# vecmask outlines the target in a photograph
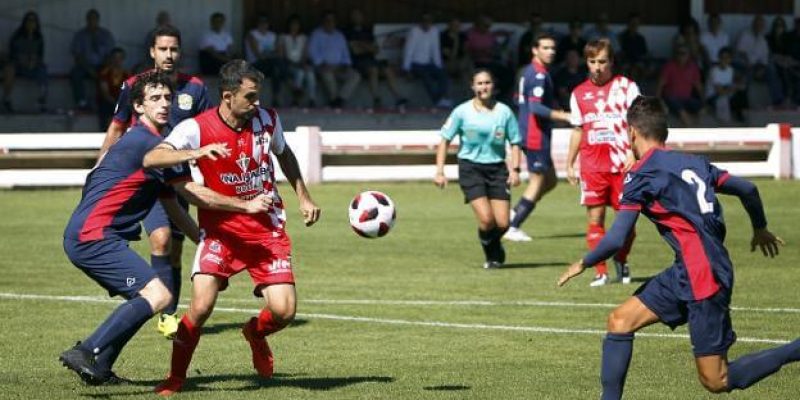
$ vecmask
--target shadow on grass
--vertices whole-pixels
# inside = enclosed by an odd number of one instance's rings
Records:
[[[546,235],[540,236],[536,235],[533,237],[534,241],[540,239],[552,239],[575,238],[584,238],[586,234],[585,232],[582,232],[578,233],[566,233],[562,234]]]
[[[463,385],[452,384],[448,385],[444,385],[428,386],[423,387],[423,390],[430,391],[456,391],[471,390],[471,386]]]
[[[274,387],[288,387],[316,391],[326,391],[363,383],[390,383],[395,381],[394,377],[378,376],[326,377],[303,377],[290,374],[277,374],[271,379],[264,379],[252,374],[223,374],[217,375],[195,376],[188,378],[181,392],[248,391],[252,391]],[[127,388],[135,386],[142,389],[129,391],[108,393],[86,393],[81,396],[85,397],[110,399],[116,397],[146,394],[150,394],[155,386],[161,382],[152,380],[133,381]],[[241,382],[242,386],[231,388],[227,387],[221,388],[206,386],[230,381]]]
[[[528,268],[556,267],[563,267],[569,265],[569,263],[560,261],[559,262],[551,261],[546,262],[528,263],[514,263],[502,264],[504,265],[496,270]]]
[[[244,321],[240,322],[232,323],[225,323],[213,324],[207,325],[203,327],[203,335],[212,335],[221,333],[226,331],[233,330],[241,330],[244,323]],[[298,327],[306,324],[311,322],[305,319],[296,319],[290,323],[289,328]]]

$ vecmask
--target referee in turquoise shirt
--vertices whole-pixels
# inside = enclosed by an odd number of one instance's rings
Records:
[[[443,190],[447,183],[444,173],[444,165],[449,143],[455,136],[459,136],[460,146],[458,154],[459,182],[466,202],[470,204],[478,221],[478,234],[485,256],[484,268],[500,268],[505,260],[505,252],[500,240],[509,225],[510,187],[519,185],[520,146],[521,140],[516,119],[511,109],[494,98],[494,79],[487,69],[479,69],[472,75],[472,89],[475,94],[473,98],[457,106],[451,113],[441,130],[442,139],[437,148],[436,163],[437,168],[434,183]],[[511,169],[506,162],[506,147],[509,143],[511,148]]]

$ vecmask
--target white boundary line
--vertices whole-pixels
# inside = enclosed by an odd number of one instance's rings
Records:
[[[377,318],[341,315],[331,314],[301,313],[296,316],[303,318],[333,320],[395,325],[419,326],[445,328],[480,330],[511,331],[552,334],[590,335],[597,336],[604,335],[607,331],[594,329],[577,329],[531,326],[497,325],[457,323],[429,321],[414,321],[410,320]],[[93,296],[64,296],[6,293],[0,293],[0,298],[14,300],[68,301],[82,303],[120,303],[120,300]],[[636,337],[689,339],[688,334],[638,332]],[[789,340],[762,338],[738,337],[737,341],[747,343],[787,344]],[[223,312],[257,314],[259,309],[232,308],[226,307],[215,307],[215,311]],[[186,308],[183,304],[180,308]]]

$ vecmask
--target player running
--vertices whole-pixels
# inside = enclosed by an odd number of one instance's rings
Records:
[[[193,117],[211,107],[205,85],[199,78],[178,72],[178,64],[181,58],[181,33],[175,28],[167,25],[158,27],[153,33],[150,54],[154,61],[154,70],[167,74],[175,89],[172,100],[168,121],[164,131],[164,137],[182,120]],[[158,322],[158,331],[167,338],[172,338],[177,330],[177,321],[176,313],[180,295],[183,235],[181,231],[172,225],[160,203],[156,203],[143,222],[149,237],[151,252],[151,264],[161,280],[173,295],[173,300],[165,309]],[[131,86],[142,76],[138,75],[130,78],[123,84],[117,104],[114,117],[107,130],[105,139],[100,151],[101,159],[112,144],[116,142],[135,121],[135,115],[130,105],[129,99]],[[188,204],[179,195],[178,200],[188,210]]]
[[[163,170],[143,168],[143,156],[163,140],[161,134],[167,124],[172,93],[171,81],[163,74],[152,72],[141,76],[130,88],[130,97],[137,120],[126,135],[108,149],[108,153],[87,177],[80,202],[70,219],[64,233],[63,246],[70,261],[114,296],[119,295],[126,299],[91,335],[60,355],[61,362],[88,384],[120,383],[125,381],[112,372],[113,364],[126,344],[152,315],[164,309],[171,301],[171,293],[154,271],[137,253],[128,247],[128,241],[139,239],[140,223],[160,195],[166,196],[161,200],[170,216],[196,243],[199,239],[199,230],[194,222],[177,202],[171,188],[165,184],[170,183],[198,205],[254,213],[264,213],[271,200],[264,195],[249,202],[219,195],[199,185],[189,182],[188,171],[180,168]],[[220,145],[212,144],[194,152],[193,158],[214,156],[222,151]]]
[[[659,232],[675,253],[674,264],[641,286],[632,297],[612,311],[608,318],[606,337],[603,342],[601,377],[604,400],[621,399],[631,358],[635,332],[659,321],[673,328],[687,323],[700,381],[709,392],[718,393],[747,388],[779,370],[783,365],[800,360],[800,339],[786,345],[743,356],[729,363],[727,357],[728,350],[736,338],[730,315],[730,302],[734,283],[733,267],[724,244],[726,230],[716,193],[735,195],[740,199],[749,216],[754,230],[751,242],[751,252],[758,246],[765,256],[774,257],[783,241],[767,230],[767,222],[757,188],[746,180],[732,176],[710,164],[707,159],[665,149],[668,133],[666,115],[658,98],[641,96],[632,103],[627,115],[631,145],[638,161],[626,176],[619,212],[608,234],[597,246],[581,260],[568,267],[559,280],[561,285],[620,250],[642,212],[657,226]]]
[[[556,38],[548,33],[540,33],[535,38],[531,49],[533,56],[531,64],[525,68],[519,82],[518,106],[518,123],[523,142],[522,147],[525,153],[529,175],[528,184],[518,202],[511,213],[510,227],[503,239],[514,241],[532,241],[531,237],[519,228],[533,211],[538,201],[556,186],[557,180],[551,154],[551,141],[553,121],[570,122],[570,113],[553,108],[556,104],[556,92],[548,68],[553,61],[556,53]]]
[[[163,143],[146,156],[146,165],[163,166],[175,165],[187,160],[193,151],[208,143],[223,142],[232,152],[232,156],[215,160],[203,159],[197,161],[197,167],[206,186],[222,194],[247,198],[265,194],[274,200],[268,212],[254,215],[204,210],[199,210],[199,222],[207,235],[198,248],[192,273],[193,283],[192,301],[189,310],[182,318],[173,345],[171,368],[166,380],[155,388],[156,393],[167,396],[179,392],[184,383],[188,367],[201,335],[201,328],[212,312],[219,292],[226,289],[230,277],[244,270],[249,273],[255,285],[254,295],[264,298],[266,304],[259,314],[243,325],[242,333],[251,346],[253,365],[261,377],[270,378],[273,373],[273,357],[265,337],[284,328],[295,318],[296,296],[291,256],[291,242],[285,230],[285,214],[282,200],[275,185],[274,167],[271,155],[275,155],[284,173],[297,195],[306,226],[314,224],[320,216],[320,210],[313,201],[304,183],[294,154],[286,144],[278,115],[273,109],[262,109],[258,104],[263,75],[244,60],[232,60],[221,68],[221,85],[222,99],[219,108],[205,112],[178,125]]]
[[[606,206],[612,206],[616,211],[622,190],[624,172],[633,162],[627,135],[626,113],[631,103],[640,93],[638,86],[632,80],[620,75],[613,75],[614,50],[607,39],[592,40],[585,46],[584,52],[590,77],[572,91],[570,102],[571,119],[582,124],[572,132],[567,159],[567,171],[570,184],[576,184],[574,165],[580,149],[581,204],[586,207],[588,223],[586,238],[589,249],[593,249],[605,234],[605,218]],[[630,238],[614,257],[617,279],[625,283],[630,283],[630,274],[627,259],[635,234],[632,230]],[[596,287],[609,283],[607,266],[604,259],[597,265],[595,278],[589,286]]]

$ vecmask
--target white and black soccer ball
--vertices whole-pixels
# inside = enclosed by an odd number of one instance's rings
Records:
[[[394,224],[396,217],[396,211],[394,203],[389,196],[381,192],[375,191],[364,191],[354,197],[349,206],[349,219],[352,229],[359,235],[366,238],[372,238],[383,237],[390,231]]]

